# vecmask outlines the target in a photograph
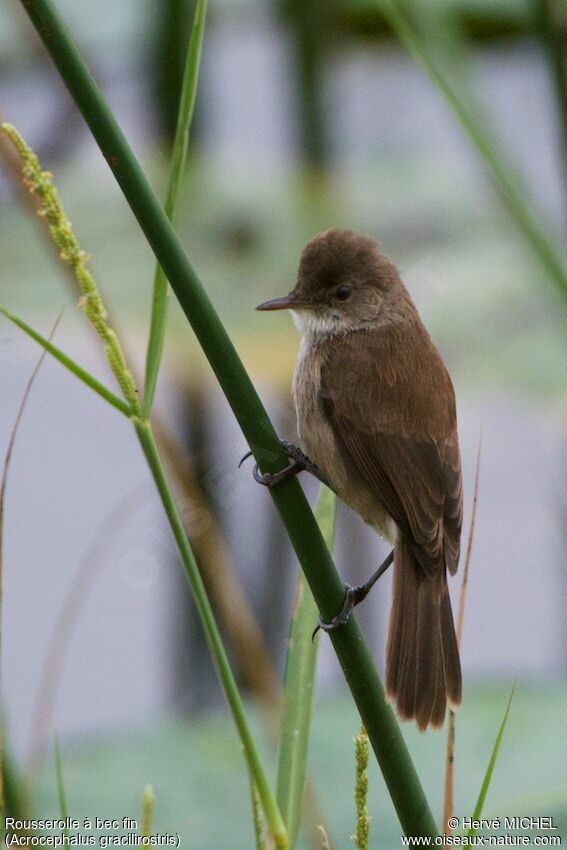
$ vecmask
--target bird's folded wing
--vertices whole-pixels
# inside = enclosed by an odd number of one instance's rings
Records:
[[[321,374],[321,404],[332,427],[345,464],[361,477],[393,519],[414,553],[426,575],[438,574],[445,565],[452,574],[456,571],[459,553],[462,507],[460,461],[453,410],[448,413],[446,427],[434,404],[423,403],[423,394],[428,388],[417,368],[409,370],[398,380],[384,380],[388,365],[388,351],[381,347],[371,375],[351,374],[346,382],[339,363],[328,362]],[[434,378],[440,383],[450,380],[439,358],[432,366],[443,371]],[[429,389],[434,394],[437,389],[435,379]]]

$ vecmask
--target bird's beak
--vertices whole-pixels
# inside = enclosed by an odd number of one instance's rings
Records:
[[[256,307],[256,310],[261,311],[267,311],[300,308],[303,304],[293,292],[288,293],[290,294],[263,302]]]

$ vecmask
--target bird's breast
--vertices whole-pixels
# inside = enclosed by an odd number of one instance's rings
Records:
[[[315,345],[303,337],[293,379],[293,394],[297,418],[298,434],[302,448],[311,460],[316,464],[339,498],[356,511],[366,523],[372,526],[381,534],[393,540],[397,534],[393,522],[373,492],[348,462],[338,444],[332,425],[324,409],[321,388],[321,374],[326,355],[324,346]]]

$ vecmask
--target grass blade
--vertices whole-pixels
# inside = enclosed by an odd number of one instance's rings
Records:
[[[481,118],[480,109],[476,109],[473,115],[445,74],[441,71],[423,40],[410,23],[400,5],[392,0],[382,0],[377,4],[401,42],[412,56],[423,66],[455,114],[466,133],[492,174],[495,185],[511,216],[563,297],[567,298],[567,273],[556,251],[526,205],[507,166],[506,161],[494,139],[488,135],[485,118]]]
[[[510,709],[515,690],[515,684],[512,689],[508,700],[506,709],[494,744],[490,758],[477,801],[472,817],[473,820],[477,820],[481,817],[485,801],[492,777],[509,714]],[[472,828],[467,832],[470,837],[476,835],[477,830]]]
[[[189,133],[194,111],[207,5],[207,0],[197,0],[185,64],[177,123],[172,152],[164,211],[174,226],[187,158]],[[147,419],[151,412],[159,368],[163,351],[166,325],[168,292],[168,282],[161,266],[157,263],[154,277],[151,321],[146,362],[142,416]]]
[[[130,417],[132,412],[128,403],[121,399],[108,389],[91,374],[83,368],[47,339],[37,332],[21,319],[0,304],[0,313],[11,322],[19,328],[42,347],[44,351],[50,354],[69,371],[106,401],[126,416]]]
[[[318,609],[312,594],[302,573],[298,581],[297,599],[291,624],[284,685],[284,705],[282,719],[282,730],[279,750],[276,795],[288,832],[290,848],[295,846],[300,825],[306,773],[308,745],[312,706],[317,652],[319,635],[312,641],[312,633],[318,617]],[[315,514],[318,523],[328,548],[332,550],[334,535],[336,504],[336,496],[329,488],[322,486]]]

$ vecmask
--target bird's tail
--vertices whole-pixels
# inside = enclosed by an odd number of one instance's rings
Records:
[[[386,693],[388,698],[396,703],[398,716],[404,720],[415,719],[420,730],[425,730],[428,725],[438,729],[444,721],[447,701],[454,708],[461,702],[461,669],[448,589],[446,575],[429,577],[424,574],[409,546],[401,538],[396,542],[394,561],[393,598],[386,655]]]

